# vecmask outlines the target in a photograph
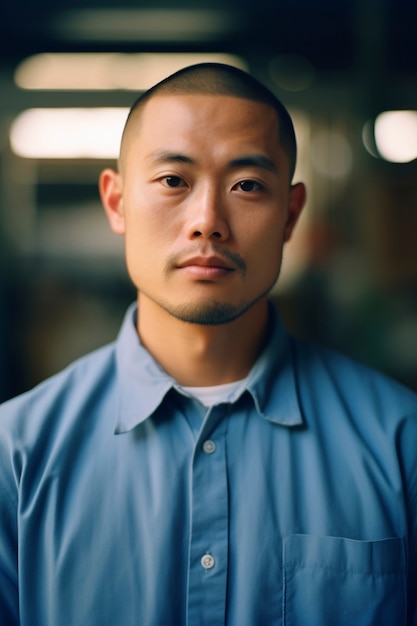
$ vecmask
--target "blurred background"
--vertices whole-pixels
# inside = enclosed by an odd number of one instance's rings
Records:
[[[98,199],[97,180],[101,168],[115,163],[120,135],[127,112],[138,93],[178,68],[202,60],[220,60],[245,68],[268,85],[293,113],[299,145],[299,163],[295,177],[308,183],[308,204],[297,234],[287,249],[281,279],[273,294],[290,329],[298,335],[335,347],[417,389],[417,3],[413,0],[140,0],[37,0],[4,0],[0,14],[0,401],[24,390],[67,365],[71,360],[115,338],[126,307],[136,297],[125,272],[122,240],[110,233]]]

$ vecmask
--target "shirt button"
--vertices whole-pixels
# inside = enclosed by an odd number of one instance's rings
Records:
[[[209,554],[205,554],[201,559],[201,564],[203,568],[207,570],[213,568],[215,564],[215,560],[213,556]]]
[[[216,444],[211,440],[206,440],[203,444],[203,449],[206,454],[211,454],[215,452],[216,448]]]

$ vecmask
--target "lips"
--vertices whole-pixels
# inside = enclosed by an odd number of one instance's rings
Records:
[[[220,269],[228,271],[232,271],[235,269],[230,262],[227,261],[223,258],[216,256],[196,256],[181,262],[176,266],[179,268],[193,267],[209,268],[216,269]]]
[[[176,269],[188,275],[191,279],[203,282],[210,282],[212,283],[231,275],[236,269],[231,262],[219,256],[214,255],[210,256],[197,255],[186,259],[177,264]]]
[[[214,244],[208,246],[196,244],[178,251],[167,259],[166,272],[168,273],[173,271],[183,273],[193,278],[204,280],[208,280],[218,278],[230,277],[236,273],[243,277],[246,275],[246,263],[238,253]]]

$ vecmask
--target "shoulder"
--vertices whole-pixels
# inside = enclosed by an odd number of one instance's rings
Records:
[[[46,380],[32,389],[0,405],[0,442],[4,437],[11,436],[17,441],[22,438],[26,440],[38,437],[42,428],[55,428],[72,414],[83,414],[85,406],[94,395],[99,395],[101,391],[105,389],[115,372],[115,348],[113,343],[91,353],[79,359],[57,374]]]
[[[301,394],[326,403],[330,406],[337,403],[341,404],[352,414],[368,415],[369,419],[372,414],[376,415],[383,420],[385,416],[391,420],[396,416],[400,418],[409,415],[413,415],[417,418],[417,394],[399,382],[377,370],[340,353],[322,346],[296,339],[291,337],[294,368]]]
[[[417,506],[417,394],[400,383],[384,374],[335,351],[292,338],[293,366],[300,408],[307,426],[320,440],[325,440],[328,446],[342,455],[348,450],[353,463],[355,451],[358,465],[366,459],[377,467],[383,468],[387,476],[402,476],[405,491],[409,492],[413,507]]]

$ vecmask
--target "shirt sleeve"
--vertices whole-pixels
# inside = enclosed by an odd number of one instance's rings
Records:
[[[408,624],[411,626],[417,626],[417,414],[414,414],[404,421],[397,440],[402,467],[404,487],[404,497],[406,498],[409,533],[408,542]]]
[[[19,618],[18,569],[17,511],[17,486],[11,462],[12,455],[10,447],[4,437],[4,433],[0,430],[0,626],[18,626],[20,622]]]

